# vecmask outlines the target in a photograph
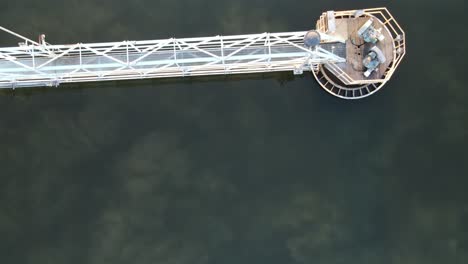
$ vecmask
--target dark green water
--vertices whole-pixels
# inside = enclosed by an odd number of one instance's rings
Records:
[[[310,74],[294,78],[291,73],[191,79],[138,81],[62,86],[58,88],[9,91],[0,93],[0,263],[175,263],[267,263],[271,264],[320,263],[400,263],[405,264],[468,263],[468,96],[466,67],[467,47],[465,4],[462,0],[434,1],[325,1],[237,0],[90,1],[27,0],[1,3],[0,24],[32,37],[45,32],[50,43],[90,42],[246,33],[305,30],[313,27],[321,12],[329,9],[342,10],[386,5],[407,31],[408,55],[393,78],[381,92],[365,100],[348,102],[333,98],[321,89]],[[2,34],[1,46],[16,45],[15,41]]]

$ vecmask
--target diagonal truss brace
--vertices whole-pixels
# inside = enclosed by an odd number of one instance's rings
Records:
[[[56,53],[52,57],[42,46],[32,42],[27,46],[17,47],[0,48],[0,87],[11,87],[13,82],[21,86],[39,86],[48,85],[52,82],[75,82],[165,77],[175,77],[179,76],[245,73],[253,72],[310,70],[311,66],[322,63],[331,63],[344,62],[345,59],[320,47],[312,49],[303,46],[303,39],[306,31],[299,32],[268,33],[228,36],[220,36],[178,39],[174,38],[160,40],[138,41],[125,41],[119,42],[64,45],[47,45]]]

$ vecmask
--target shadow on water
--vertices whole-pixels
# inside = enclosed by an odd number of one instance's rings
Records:
[[[276,72],[274,73],[266,73],[222,75],[208,76],[183,77],[177,78],[161,78],[134,80],[113,81],[93,82],[76,84],[74,83],[63,83],[56,87],[28,87],[13,89],[4,89],[0,90],[0,95],[6,96],[10,95],[21,96],[30,96],[42,93],[55,93],[79,91],[90,89],[96,89],[97,86],[100,89],[137,89],[143,87],[174,86],[192,84],[201,84],[215,82],[221,82],[231,84],[244,81],[272,80],[277,82],[281,86],[296,79],[304,78],[304,75],[296,76],[289,72]]]

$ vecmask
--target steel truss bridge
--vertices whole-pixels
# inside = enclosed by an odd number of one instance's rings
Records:
[[[80,43],[69,45],[49,45],[43,38],[38,43],[5,28],[0,29],[21,38],[24,42],[15,47],[0,48],[0,88],[11,88],[45,86],[57,86],[62,83],[68,83],[172,77],[250,73],[284,71],[292,71],[297,74],[317,68],[318,64],[344,62],[346,49],[343,40],[337,40],[321,32],[322,44],[312,48],[305,47],[303,42],[306,31],[278,33],[270,33],[192,38],[173,38],[158,40],[110,42],[106,43]]]

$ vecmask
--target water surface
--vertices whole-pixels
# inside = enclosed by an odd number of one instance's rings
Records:
[[[50,43],[64,43],[109,41],[304,30],[312,28],[322,11],[387,6],[407,32],[408,55],[387,86],[377,94],[365,100],[349,102],[334,98],[321,89],[310,73],[298,77],[288,73],[65,85],[58,88],[5,91],[0,94],[0,257],[1,263],[233,263],[401,263],[405,264],[466,263],[468,259],[468,164],[468,115],[465,64],[467,41],[463,9],[467,6],[462,0],[434,1],[310,1],[250,0],[228,1],[203,0],[115,1],[90,1],[27,0],[2,3],[0,24],[32,37],[45,32]],[[1,34],[1,46],[16,45],[17,41]]]

